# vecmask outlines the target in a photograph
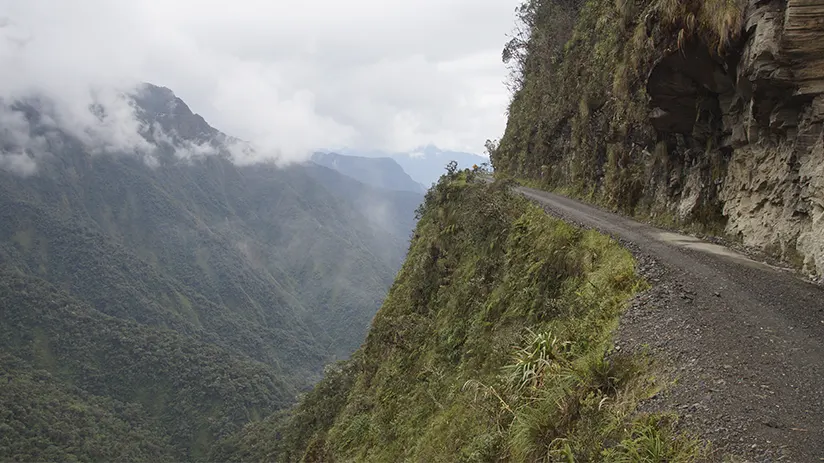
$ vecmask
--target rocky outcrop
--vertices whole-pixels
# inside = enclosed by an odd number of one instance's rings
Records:
[[[810,273],[824,274],[824,156],[822,133],[824,118],[824,0],[792,0],[788,2],[752,2],[747,12],[746,39],[737,70],[737,98],[731,106],[724,108],[728,130],[745,135],[729,139],[734,149],[721,195],[728,220],[727,232],[739,236],[745,244],[763,248],[804,267]]]
[[[741,42],[722,59],[697,42],[661,58],[652,69],[646,85],[651,107],[650,122],[660,134],[678,134],[680,156],[687,157],[687,151],[709,146],[725,161],[726,173],[722,178],[712,178],[705,169],[696,168],[688,170],[680,192],[672,206],[679,217],[686,220],[710,196],[716,195],[726,218],[726,232],[739,238],[746,245],[757,247],[802,267],[811,274],[824,274],[824,144],[821,137],[824,124],[824,0],[803,0],[777,1],[749,0]]]
[[[824,22],[824,0],[790,0],[786,8],[783,27],[783,35],[779,52],[779,56],[783,55],[790,65],[793,81],[797,86],[798,94],[819,94],[824,93]]]

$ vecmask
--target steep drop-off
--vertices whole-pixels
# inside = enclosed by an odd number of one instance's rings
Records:
[[[704,450],[700,444],[675,432],[674,416],[636,414],[636,405],[661,387],[649,376],[649,359],[625,355],[611,348],[611,336],[625,303],[644,283],[635,275],[633,258],[618,243],[596,232],[578,229],[546,215],[544,211],[510,192],[509,184],[486,184],[469,171],[448,174],[428,193],[408,256],[362,347],[351,359],[327,370],[325,378],[288,414],[276,415],[247,427],[222,443],[211,457],[216,460],[306,462],[363,461],[444,461],[695,461]]]
[[[650,216],[662,222],[689,224],[727,235],[789,262],[812,274],[824,274],[824,142],[824,3],[816,0],[542,0],[529,0],[519,11],[524,33],[515,35],[503,54],[513,65],[514,94],[506,132],[491,154],[495,169],[631,213]]]

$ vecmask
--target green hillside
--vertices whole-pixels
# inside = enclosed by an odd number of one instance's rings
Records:
[[[3,383],[0,394],[0,461],[72,461],[79,457],[90,460],[125,461],[168,461],[175,452],[169,441],[150,421],[140,406],[128,404],[109,398],[94,396],[54,378],[48,371],[33,369],[29,363],[3,352],[0,356],[0,379]]]
[[[0,349],[8,382],[15,385],[2,400],[20,401],[22,408],[0,409],[0,428],[17,430],[0,438],[0,458],[31,460],[178,460],[203,458],[217,439],[294,403],[298,394],[320,379],[324,364],[348,356],[359,346],[402,261],[417,205],[408,198],[368,188],[331,170],[325,173],[330,186],[307,166],[276,167],[272,164],[236,166],[224,151],[230,139],[213,128],[166,89],[149,86],[135,104],[148,127],[174,134],[172,141],[158,143],[157,166],[132,153],[91,153],[80,141],[48,124],[48,104],[27,101],[4,109],[24,115],[34,135],[44,138],[52,155],[39,160],[36,174],[23,177],[0,170]],[[183,160],[176,154],[182,143],[212,143],[217,153]],[[393,212],[393,227],[381,227],[368,217],[376,206]],[[0,131],[0,144],[13,146],[15,135]],[[73,430],[71,404],[76,404],[81,423]],[[139,441],[110,446],[121,438]],[[95,424],[89,414],[102,418]]]
[[[407,259],[372,326],[365,345],[349,360],[329,369],[325,377],[291,413],[274,415],[226,439],[213,455],[215,460],[256,461],[420,461],[432,462],[483,461],[695,461],[704,450],[700,444],[675,432],[676,417],[636,413],[637,402],[658,390],[648,359],[628,356],[611,349],[611,335],[626,301],[645,284],[634,272],[634,259],[618,243],[593,231],[584,231],[547,216],[542,210],[509,192],[509,184],[480,182],[471,171],[447,174],[427,196]]]
[[[32,435],[22,442],[13,435],[7,437],[9,447],[0,449],[16,459],[32,460],[52,446],[54,455],[73,455],[81,459],[101,457],[100,452],[110,452],[113,459],[126,458],[134,452],[148,452],[139,459],[148,458],[152,451],[162,459],[202,458],[214,439],[235,430],[242,424],[290,404],[294,393],[291,378],[281,378],[269,367],[200,340],[165,329],[153,328],[104,315],[35,278],[7,271],[0,273],[0,347],[6,360],[11,355],[25,362],[22,367],[16,362],[7,362],[5,375],[12,388],[3,393],[8,407],[3,426],[15,427],[18,433]],[[120,436],[139,440],[115,449],[92,448]],[[89,417],[82,428],[72,429],[73,417],[98,413],[106,419],[97,424]],[[15,393],[25,394],[20,401],[13,400]]]

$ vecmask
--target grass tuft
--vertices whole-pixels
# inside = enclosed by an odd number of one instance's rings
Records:
[[[662,15],[662,22],[676,31],[679,48],[683,48],[687,41],[695,37],[699,38],[713,50],[720,55],[739,37],[742,29],[745,2],[741,0],[660,0],[659,9]]]

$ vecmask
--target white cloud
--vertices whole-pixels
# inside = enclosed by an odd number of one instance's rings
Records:
[[[5,170],[23,176],[33,175],[37,169],[36,161],[29,155],[23,152],[0,152],[0,170]]]
[[[0,0],[0,98],[15,98],[37,92],[56,99],[56,123],[66,125],[89,143],[94,137],[97,149],[147,150],[126,100],[117,96],[144,80],[170,88],[211,124],[228,134],[252,141],[259,150],[239,157],[248,163],[263,158],[298,159],[313,149],[344,147],[406,151],[432,142],[446,149],[481,152],[484,139],[501,136],[508,97],[502,83],[507,71],[500,62],[500,50],[513,21],[513,11],[519,0],[238,0],[234,1],[184,0],[81,0],[71,1]],[[92,103],[105,104],[107,118],[96,118],[85,109]]]
[[[218,154],[218,150],[213,146],[207,142],[201,143],[195,143],[189,140],[184,139],[173,132],[171,134],[167,133],[158,123],[154,123],[151,129],[149,138],[154,142],[155,146],[159,146],[163,147],[168,146],[174,149],[174,154],[178,159],[187,160]],[[160,161],[152,154],[146,157],[146,161],[149,166],[154,167],[158,166]]]
[[[108,152],[148,154],[156,148],[140,134],[147,127],[135,117],[135,109],[131,100],[125,90],[105,86],[98,89],[92,87],[91,92],[78,94],[71,98],[65,98],[65,95],[55,94],[56,102],[52,115],[56,118],[55,125],[75,136],[88,147],[93,154]]]
[[[32,134],[30,125],[20,112],[13,111],[0,101],[0,139],[3,143],[0,147],[0,170],[5,170],[20,175],[27,176],[35,173],[37,169],[36,158],[48,155],[47,142],[44,137]]]

